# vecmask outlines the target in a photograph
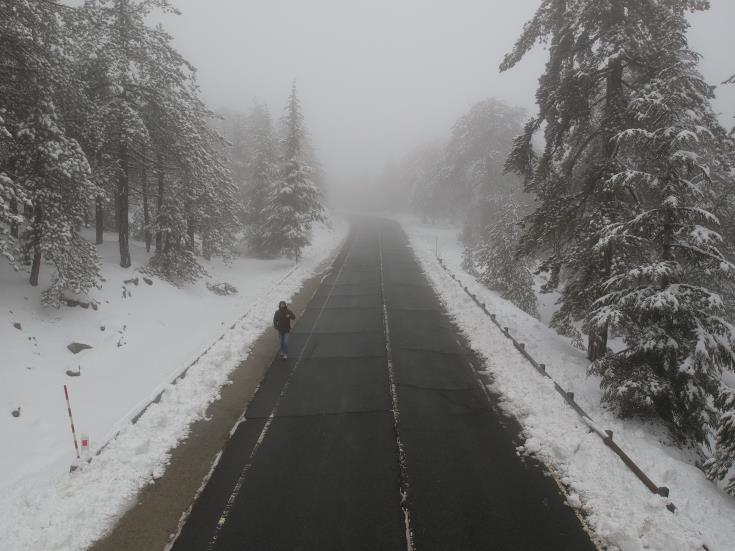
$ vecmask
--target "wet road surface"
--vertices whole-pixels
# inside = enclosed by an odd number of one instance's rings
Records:
[[[289,360],[275,359],[228,443],[173,546],[174,551],[233,550],[559,550],[568,551],[596,549],[573,510],[567,507],[555,481],[539,465],[520,459],[514,450],[519,443],[517,425],[502,416],[480,382],[474,367],[480,365],[446,315],[397,223],[374,218],[355,219],[351,236],[291,334]]]

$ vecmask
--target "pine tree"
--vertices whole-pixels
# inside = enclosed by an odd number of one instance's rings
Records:
[[[501,66],[501,70],[511,69],[539,41],[549,42],[549,59],[537,91],[538,115],[529,120],[522,135],[517,138],[506,168],[524,177],[527,191],[537,196],[538,206],[526,219],[526,232],[521,245],[525,253],[541,253],[546,258],[541,268],[551,272],[551,285],[563,282],[561,307],[555,316],[554,326],[567,326],[586,317],[595,300],[602,296],[617,253],[612,247],[598,248],[594,237],[601,228],[629,216],[632,209],[627,191],[608,187],[605,183],[620,169],[615,137],[634,123],[628,119],[628,105],[635,90],[641,89],[655,74],[661,47],[671,32],[660,23],[667,14],[681,14],[685,10],[701,10],[709,7],[705,0],[544,0]],[[587,325],[589,358],[594,361],[607,350],[608,327]],[[533,138],[543,128],[546,146],[539,156],[533,149]]]
[[[268,253],[268,241],[266,232],[267,224],[267,209],[270,191],[279,175],[277,146],[272,121],[266,105],[256,103],[249,116],[247,127],[250,133],[251,153],[247,168],[248,179],[246,212],[247,236],[249,247],[254,253],[259,255]]]
[[[0,252],[10,258],[19,238],[31,264],[30,284],[37,286],[43,259],[55,266],[51,287],[42,294],[44,303],[59,307],[65,290],[83,294],[99,281],[99,261],[93,247],[77,233],[86,215],[86,204],[98,191],[89,178],[89,166],[82,150],[62,122],[59,106],[72,104],[80,86],[72,61],[78,49],[68,31],[76,22],[79,11],[60,4],[27,0],[23,2],[0,2],[0,66],[5,74],[0,81],[0,111],[3,120],[0,130],[0,215],[9,225],[9,232],[0,234]]]
[[[447,204],[443,210],[453,212],[455,217],[464,220],[463,236],[466,245],[472,246],[475,238],[481,240],[484,229],[502,214],[502,207],[509,201],[521,200],[522,186],[517,176],[504,174],[504,162],[515,137],[522,128],[521,123],[524,110],[512,107],[499,100],[492,98],[477,103],[455,123],[443,159],[443,183],[446,187]]]
[[[305,136],[305,130],[300,105],[294,83],[283,120],[284,136],[281,142],[282,154],[280,177],[271,187],[269,195],[268,208],[265,225],[264,240],[269,251],[276,254],[284,254],[291,258],[298,258],[303,248],[309,244],[312,225],[325,220],[321,194],[310,178],[311,168],[302,161],[302,147]]]
[[[735,390],[730,388],[722,388],[717,400],[716,406],[722,413],[720,417],[715,437],[714,455],[704,463],[704,470],[710,480],[717,480],[721,481],[727,479],[725,489],[730,495],[735,496]]]
[[[94,81],[91,89],[100,105],[99,119],[110,122],[104,143],[106,152],[116,165],[114,196],[121,266],[128,268],[131,264],[129,242],[130,234],[129,221],[131,190],[131,182],[137,164],[141,162],[142,151],[150,144],[150,125],[146,124],[146,110],[165,101],[156,85],[162,81],[171,86],[181,85],[193,69],[171,46],[171,39],[160,26],[152,28],[147,24],[147,18],[154,9],[177,13],[167,0],[88,0],[84,5],[83,12],[87,31],[84,37],[88,57],[85,62]]]
[[[701,441],[716,418],[711,403],[717,392],[722,371],[733,366],[733,332],[723,317],[723,302],[706,280],[730,275],[733,268],[720,251],[721,237],[713,228],[718,220],[705,209],[716,167],[722,133],[710,107],[712,91],[696,71],[697,56],[687,48],[685,11],[707,9],[707,2],[694,0],[597,1],[547,0],[542,5],[501,68],[512,67],[538,39],[551,41],[550,58],[537,94],[540,111],[517,140],[507,166],[525,176],[527,189],[537,195],[541,205],[528,217],[523,249],[547,253],[545,267],[552,270],[552,282],[564,281],[561,308],[556,317],[557,324],[583,319],[590,336],[588,350],[594,373],[601,374],[605,400],[623,414],[655,413],[668,422],[678,439]],[[607,348],[606,337],[611,326],[622,333],[628,348],[601,358]],[[544,152],[538,157],[532,148],[532,136],[546,122]]]
[[[206,273],[197,260],[197,234],[200,239],[202,253],[207,259],[213,255],[229,256],[239,227],[237,213],[239,209],[232,177],[221,154],[225,141],[207,122],[215,115],[205,107],[198,95],[198,90],[192,78],[182,83],[161,83],[158,88],[160,94],[158,106],[147,115],[153,129],[152,142],[157,152],[154,169],[157,174],[156,213],[150,230],[156,234],[156,252],[150,263],[150,270],[175,283],[192,282]]]
[[[43,257],[57,268],[50,288],[43,292],[44,304],[59,306],[65,290],[82,293],[95,286],[99,279],[99,260],[94,247],[80,236],[77,231],[83,222],[87,202],[96,195],[96,188],[89,178],[90,169],[81,147],[66,136],[60,126],[53,104],[47,100],[39,105],[19,127],[18,136],[20,151],[16,160],[18,179],[26,190],[33,208],[33,216],[27,231],[27,245],[32,252],[31,284],[37,284],[40,266]]]
[[[534,317],[538,317],[538,303],[533,287],[534,283],[529,259],[520,257],[516,253],[521,233],[521,208],[516,204],[510,201],[504,207],[502,216],[487,227],[480,242],[473,248],[472,261],[480,282]]]

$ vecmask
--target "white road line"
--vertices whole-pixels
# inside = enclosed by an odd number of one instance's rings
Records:
[[[332,295],[335,286],[340,277],[352,251],[352,241],[330,291],[310,329],[309,334],[294,365],[291,370],[286,381],[248,458],[248,462],[243,468],[215,527],[215,531],[207,545],[206,550],[211,551],[215,548],[223,528],[229,519],[232,508],[243,487],[256,455],[262,445],[277,414],[279,408],[288,390],[294,374],[301,363],[304,354],[313,335],[314,330],[322,315],[324,310]]]
[[[389,381],[392,404],[392,411],[394,423],[394,429],[399,458],[399,484],[400,502],[404,517],[407,551],[415,551],[410,512],[408,505],[408,487],[407,466],[405,450],[400,434],[400,419],[399,404],[395,380],[395,375],[393,363],[387,305],[385,299],[382,241],[382,226],[380,227],[379,238],[380,278],[384,327]]]

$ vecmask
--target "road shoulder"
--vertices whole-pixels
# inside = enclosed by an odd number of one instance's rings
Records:
[[[210,405],[204,419],[194,422],[190,427],[190,435],[171,454],[171,459],[164,475],[145,487],[138,495],[135,503],[120,519],[110,533],[91,547],[91,551],[131,551],[164,549],[176,533],[182,518],[190,508],[233,428],[247,407],[278,349],[278,338],[274,331],[266,330],[254,343],[248,356],[231,374],[229,384],[222,387],[219,399]],[[341,250],[341,245],[320,268],[315,276],[304,282],[300,290],[291,300],[292,309],[300,316],[317,289],[325,272]]]

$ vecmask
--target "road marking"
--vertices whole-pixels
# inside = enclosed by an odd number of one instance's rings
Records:
[[[343,260],[334,282],[311,327],[307,338],[303,345],[300,353],[290,372],[258,438],[249,456],[248,461],[243,468],[215,527],[215,531],[207,545],[206,550],[213,551],[219,539],[222,529],[227,523],[233,507],[240,493],[253,464],[254,459],[266,437],[289,387],[295,373],[301,362],[311,340],[315,328],[321,317],[338,281],[351,254],[354,241],[350,241],[349,248]]]
[[[382,240],[382,225],[379,232],[380,284],[387,360],[390,390],[392,403],[392,411],[394,423],[394,429],[399,458],[399,482],[400,504],[403,512],[407,547],[407,551],[415,551],[410,512],[408,505],[408,480],[405,448],[400,436],[400,417],[399,406],[392,355],[387,305],[385,299]]]

